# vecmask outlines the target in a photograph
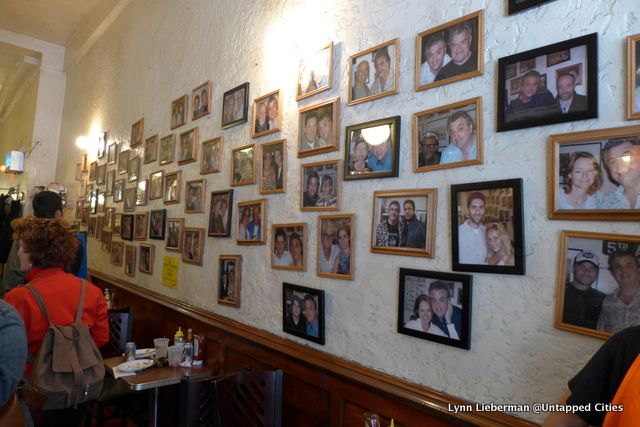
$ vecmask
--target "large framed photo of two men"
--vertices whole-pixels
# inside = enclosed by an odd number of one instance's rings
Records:
[[[498,100],[497,131],[503,131],[594,118],[598,117],[597,32],[587,35],[498,59]]]
[[[640,325],[640,237],[628,235],[563,231],[561,237],[558,270],[555,326],[560,329],[601,338],[606,338],[628,327]]]
[[[373,212],[371,236],[371,252],[384,253],[399,255],[424,256],[430,258],[434,256],[434,249],[437,197],[437,189],[419,189],[411,190],[375,191],[373,198]]]
[[[522,179],[503,180],[454,185],[451,186],[451,207],[452,269],[456,271],[465,271],[524,275],[525,271],[524,240],[522,196]]]

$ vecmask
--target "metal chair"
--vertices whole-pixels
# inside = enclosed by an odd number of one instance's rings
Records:
[[[214,425],[221,427],[282,427],[282,371],[257,371],[255,372],[243,372],[231,374],[215,380],[211,384],[214,401]]]
[[[133,313],[131,307],[125,307],[127,308],[112,309],[108,311],[110,331],[110,337],[109,342],[100,350],[104,358],[122,355],[125,351],[127,342],[131,340],[133,321]]]
[[[199,377],[186,377],[180,384],[180,424],[181,427],[208,427],[213,425],[214,411],[214,398],[211,392],[211,381],[217,376],[210,374]]]

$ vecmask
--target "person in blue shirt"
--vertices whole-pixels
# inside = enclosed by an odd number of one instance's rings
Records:
[[[378,145],[373,145],[370,153],[367,159],[367,163],[373,172],[391,171],[392,169],[391,163],[392,159],[392,154],[390,148],[390,140],[388,139],[382,143]]]
[[[317,316],[318,312],[316,302],[313,296],[307,293],[304,298],[304,315],[306,319],[306,334],[315,337],[319,337],[319,324]]]

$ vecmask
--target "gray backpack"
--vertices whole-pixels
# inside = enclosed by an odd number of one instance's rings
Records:
[[[24,285],[33,295],[49,325],[37,355],[32,362],[33,368],[29,381],[34,388],[48,398],[41,409],[45,410],[69,408],[97,398],[101,393],[105,370],[102,357],[91,335],[88,327],[80,322],[83,311],[86,287],[86,282],[82,280],[80,299],[74,323],[66,326],[57,326],[52,324],[45,304],[39,292],[32,285]]]

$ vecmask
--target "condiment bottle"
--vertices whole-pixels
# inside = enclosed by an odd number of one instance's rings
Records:
[[[175,334],[174,339],[174,345],[177,344],[184,344],[185,342],[184,334],[180,326]]]
[[[187,333],[187,343],[189,343],[193,344],[193,332],[191,328],[188,328]]]
[[[105,288],[104,293],[104,297],[107,305],[107,309],[110,309],[112,305],[112,297],[109,288]]]

